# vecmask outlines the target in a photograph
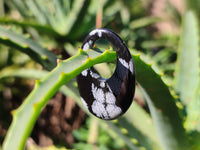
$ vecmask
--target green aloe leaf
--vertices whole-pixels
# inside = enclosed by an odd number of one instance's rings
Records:
[[[0,71],[0,81],[4,79],[4,78],[13,77],[27,78],[30,79],[39,79],[45,76],[48,72],[43,70],[30,69],[26,68],[19,68],[15,66],[10,66],[12,67],[6,67]]]
[[[20,107],[20,108],[13,112],[14,118],[5,141],[4,150],[12,148],[8,141],[15,141],[15,143],[19,144],[14,146],[21,148],[23,147],[27,137],[28,137],[37,118],[42,109],[45,105],[50,97],[59,89],[59,87],[74,77],[83,70],[97,63],[115,60],[116,56],[115,54],[106,52],[99,56],[97,52],[93,51],[89,51],[87,54],[83,52],[65,61],[60,63],[57,68],[53,71],[46,77],[40,81],[36,82],[36,87],[26,100]],[[187,142],[185,138],[184,131],[182,127],[180,116],[179,116],[173,99],[166,99],[171,96],[168,89],[161,80],[160,76],[155,73],[150,66],[145,63],[141,60],[139,56],[133,56],[135,61],[136,67],[141,68],[137,70],[137,74],[139,74],[138,82],[144,87],[151,98],[154,98],[151,103],[157,103],[159,109],[152,112],[156,126],[158,133],[162,130],[160,137],[165,139],[164,145],[168,145],[171,149],[177,141],[182,143],[184,141],[185,143],[180,145],[187,145]],[[166,98],[163,98],[160,102],[160,97],[156,94],[165,95]],[[154,95],[154,93],[162,86],[165,88],[160,91]],[[87,62],[85,64],[85,60],[88,60],[88,55],[92,58]],[[154,81],[159,84],[148,84]],[[150,88],[154,89],[155,87],[155,91],[149,90]],[[99,57],[94,58],[96,54]],[[151,108],[154,104],[150,104]],[[172,140],[172,144],[168,142]],[[147,77],[143,74],[148,74]],[[169,105],[169,108],[164,108]],[[75,70],[72,70],[74,66]],[[149,86],[145,86],[146,83]],[[21,131],[16,133],[15,131]],[[72,72],[65,73],[69,71]],[[82,65],[79,67],[77,66]],[[160,125],[160,127],[157,126]]]
[[[56,37],[60,36],[54,29],[47,25],[43,25],[33,22],[33,20],[18,20],[7,18],[0,18],[0,23],[3,24],[12,24],[17,25],[23,28],[26,27],[31,27],[42,33],[55,36]]]
[[[53,24],[52,25],[56,31],[62,35],[66,35],[69,34],[73,29],[73,32],[76,32],[77,30],[77,26],[76,28],[77,24],[79,26],[81,23],[87,11],[87,7],[88,7],[91,1],[87,0],[74,0],[73,3],[71,11],[67,14],[66,19],[61,22],[62,23],[63,23],[61,27],[59,29],[58,27],[58,23],[56,22]]]
[[[175,74],[176,74],[176,81],[175,85],[177,91],[180,96],[181,101],[185,104],[189,104],[194,95],[198,80],[199,80],[199,67],[200,69],[199,62],[199,36],[198,25],[197,20],[195,14],[191,11],[187,11],[184,16],[183,19],[182,33],[179,47],[177,64],[176,65],[176,70]]]
[[[10,1],[4,1],[13,8],[15,8],[19,11],[22,16],[28,16],[28,15],[27,11],[24,10],[27,10],[24,4],[24,1],[22,0],[14,0]]]
[[[124,141],[125,141],[128,146],[132,149],[136,150],[140,150],[140,147],[136,146],[138,145],[133,144],[133,142],[125,135],[123,133],[120,129],[119,131],[119,127],[115,126],[113,123],[109,122],[107,122],[107,123],[111,129],[115,132],[116,132],[117,135]]]
[[[0,27],[0,43],[2,43],[10,47],[13,47],[28,55],[33,59],[37,61],[37,62],[41,64],[48,70],[50,70],[54,68],[56,64],[56,61],[57,57],[53,53],[48,50],[44,48],[43,48],[35,42],[33,40],[26,38],[21,35],[15,33],[9,30],[7,30],[4,28]]]
[[[56,68],[43,79],[37,81],[34,89],[21,106],[16,110],[12,111],[13,116],[13,120],[8,132],[5,140],[3,145],[3,149],[6,150],[14,149],[19,150],[23,149],[25,144],[26,140],[30,134],[36,120],[42,109],[46,104],[51,97],[58,91],[60,87],[68,82],[82,71],[87,68],[97,63],[99,63],[113,60],[116,56],[116,53],[112,52],[106,51],[101,55],[101,53],[93,50],[87,52],[80,50],[78,54],[70,58],[65,61],[61,61]]]
[[[20,107],[20,108],[13,112],[14,116],[13,122],[9,130],[5,143],[6,147],[10,145],[8,141],[17,141],[12,143],[18,144],[13,147],[22,148],[25,142],[27,137],[28,137],[37,118],[42,109],[53,94],[64,84],[74,77],[83,70],[97,63],[103,62],[112,61],[116,59],[116,55],[111,54],[105,52],[102,56],[97,52],[92,50],[92,51],[80,53],[73,57],[63,62],[59,63],[58,67],[46,77],[42,80],[37,82],[36,87],[26,100]],[[185,149],[188,147],[188,143],[186,137],[183,127],[181,118],[178,113],[178,110],[175,104],[175,99],[171,95],[168,88],[162,80],[160,75],[156,74],[152,67],[144,62],[142,58],[138,55],[132,55],[135,62],[137,79],[147,97],[154,123],[155,123],[157,133],[162,145],[164,149]],[[3,43],[16,48],[22,49],[24,53],[26,53],[31,56],[30,52],[25,51],[27,47],[37,55],[41,54],[46,56],[46,59],[52,60],[47,64],[51,66],[55,64],[56,58],[54,54],[49,54],[48,50],[42,48],[38,45],[33,42],[11,32],[0,28],[0,33],[0,38]],[[87,62],[83,61],[88,59],[88,55],[96,61],[90,60],[89,58]],[[73,70],[67,70],[71,68]],[[20,131],[17,133],[14,131]],[[34,56],[33,59],[36,60]],[[37,50],[41,49],[42,51]],[[64,67],[66,64],[66,68]],[[67,89],[65,88],[63,91]],[[23,121],[23,125],[21,124]]]
[[[143,90],[143,94],[144,93],[147,100],[154,123],[156,127],[156,130],[162,146],[164,150],[188,150],[188,143],[184,128],[183,127],[183,122],[179,114],[178,109],[175,103],[175,99],[170,93],[168,86],[162,81],[161,76],[154,71],[151,64],[147,64],[143,61],[138,61],[139,58],[140,60],[140,56],[134,58],[136,67],[136,77],[139,84]],[[138,69],[141,68],[143,69]]]
[[[71,149],[67,149],[63,147],[57,147],[53,145],[44,147],[41,147],[34,144],[29,144],[26,148],[26,150],[69,150]]]
[[[124,117],[118,120],[118,124],[114,123],[111,122],[112,125],[108,124],[110,125],[109,127],[114,130],[119,127],[119,131],[121,127],[122,128],[127,130],[129,134],[122,134],[124,133],[120,131],[116,134],[120,137],[125,140],[126,138],[126,141],[124,141],[130,148],[135,147],[145,147],[149,150],[153,150],[160,149],[159,145],[158,140],[155,140],[155,129],[152,127],[153,125],[149,115],[147,118],[147,114],[139,107],[136,102],[134,102],[129,110]],[[26,68],[18,68],[14,66],[12,67],[8,67],[0,71],[0,81],[5,78],[12,77],[16,77],[32,79],[40,79],[44,77],[48,74],[48,72],[43,70],[30,69]],[[74,99],[79,106],[83,109],[90,115],[92,115],[87,111],[86,111],[82,104],[78,95],[78,91],[76,87],[74,87],[74,84],[70,82],[66,85],[68,86],[63,86],[60,90],[61,92],[70,97]],[[100,122],[105,124],[105,122],[99,120]],[[139,141],[134,143],[133,141]],[[134,140],[131,139],[136,139]],[[114,129],[113,128],[114,125]]]
[[[161,21],[161,18],[155,17],[151,17],[147,16],[149,17],[145,17],[134,20],[130,22],[129,27],[131,29],[135,29],[140,28],[151,25],[152,24],[153,24],[157,23]]]
[[[12,67],[8,67],[0,71],[0,81],[5,78],[14,77],[26,78],[31,79],[40,79],[44,77],[48,74],[48,72],[43,70],[30,69],[24,68],[21,69],[14,66]],[[66,85],[68,86],[62,86],[60,89],[61,92],[67,96],[73,98],[76,102],[87,114],[92,116],[85,108],[82,104],[78,95],[78,91],[76,86],[75,88],[74,85],[72,82],[70,82]],[[130,148],[137,147],[137,144],[134,144],[130,138],[129,136],[125,135],[120,131],[116,134],[120,137],[125,140],[126,138],[126,141],[124,141]],[[119,131],[119,124],[117,127],[114,122],[113,124],[111,121],[112,126],[111,124],[110,128],[114,130],[118,128]],[[140,136],[139,131],[138,131],[136,135],[132,136],[136,139],[138,139],[138,136]],[[128,119],[126,119],[123,121],[125,125],[128,124]],[[132,128],[136,129],[133,127],[129,127],[129,129],[133,132]],[[100,123],[105,124],[105,122],[98,120]],[[143,142],[143,139],[141,144],[140,142],[140,147]],[[124,128],[124,126],[122,125],[120,126]],[[114,125],[114,129],[112,128]],[[157,145],[156,143],[155,145]]]
[[[187,129],[193,131],[197,130],[200,134],[200,109],[199,111],[200,105],[200,82],[198,82],[198,86],[195,90],[194,96],[191,101],[191,102],[188,107],[188,114],[186,120],[185,125]]]
[[[145,134],[136,126],[126,118],[124,117],[120,117],[118,120],[118,122],[119,126],[123,128],[126,136],[132,139],[134,144],[138,146],[139,147],[143,147],[148,150],[157,150],[161,149],[160,145],[153,141],[150,137]]]
[[[92,29],[90,28],[94,28],[95,24],[95,20],[96,12],[99,6],[99,1],[91,0],[90,1],[86,0],[82,1],[82,5],[79,0],[75,1],[74,1],[73,5],[74,5],[73,9],[69,12],[67,20],[67,24],[65,24],[65,31],[68,36],[68,38],[70,41],[78,38],[89,32]],[[73,16],[76,15],[76,17]],[[77,30],[78,29],[80,30]]]
[[[127,121],[129,125],[130,124],[139,131],[141,132],[141,133],[134,137],[134,138],[138,139],[139,144],[141,144],[140,140],[139,140],[140,138],[142,142],[145,142],[143,139],[143,138],[146,139],[146,142],[150,148],[151,147],[154,150],[159,149],[157,150],[161,149],[161,148],[156,132],[154,124],[152,119],[149,114],[134,101],[133,100],[133,104],[130,107],[128,111],[126,113],[124,118],[126,119],[126,123]],[[132,126],[128,126],[130,127],[127,129],[130,134],[134,134],[134,130],[130,128]],[[143,137],[138,138],[137,136],[141,135],[145,135],[145,137],[141,138]],[[124,125],[120,123],[120,124],[124,129],[125,127],[126,126],[122,126]],[[121,123],[125,123],[125,120],[124,122]],[[143,146],[145,147],[144,144]]]

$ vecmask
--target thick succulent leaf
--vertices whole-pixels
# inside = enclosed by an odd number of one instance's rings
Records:
[[[12,111],[13,116],[13,120],[8,132],[8,133],[4,142],[3,149],[6,150],[14,149],[19,150],[23,149],[27,138],[30,134],[36,120],[42,109],[51,97],[58,91],[61,86],[65,84],[85,69],[97,63],[109,61],[113,60],[117,55],[113,52],[105,51],[102,55],[98,56],[102,52],[92,51],[87,52],[80,50],[78,54],[65,61],[61,61],[55,69],[44,78],[41,80],[36,80],[36,84],[34,89],[21,106],[16,110]]]
[[[147,100],[153,120],[155,124],[157,133],[161,143],[162,147],[166,150],[187,150],[188,148],[188,143],[186,135],[183,127],[183,123],[175,103],[175,98],[171,95],[167,85],[162,81],[161,76],[161,75],[156,74],[156,73],[152,68],[151,64],[149,65],[142,61],[138,61],[139,58],[140,60],[140,56],[134,58],[136,67],[136,77],[138,82],[141,87],[142,88]],[[141,69],[138,68],[143,68]]]
[[[55,36],[56,37],[60,36],[59,35],[54,29],[47,25],[43,25],[39,24],[36,23],[31,20],[23,20],[23,21],[7,18],[0,18],[0,23],[3,24],[12,24],[17,25],[24,28],[25,27],[31,27],[42,33]]]
[[[131,29],[135,29],[145,27],[150,25],[161,21],[161,18],[155,17],[151,17],[147,16],[149,17],[145,17],[134,20],[130,22],[129,27]]]
[[[24,53],[28,54],[31,58],[35,60],[39,63],[43,65],[47,70],[50,70],[55,67],[57,58],[53,53],[48,50],[44,48],[43,48],[35,42],[33,40],[26,38],[21,35],[15,33],[9,30],[3,29],[5,28],[0,27],[0,43],[2,43],[10,47],[13,47],[19,50]]]
[[[125,136],[121,130],[119,130],[119,127],[115,126],[113,123],[109,122],[106,123],[111,127],[114,132],[116,132],[116,133],[122,140],[126,142],[126,143],[129,147],[130,148],[136,150],[140,150],[140,147],[134,144],[133,143],[126,135]]]
[[[26,140],[32,129],[33,125],[42,109],[45,105],[50,97],[58,90],[60,86],[64,84],[74,77],[83,70],[97,63],[115,60],[117,55],[108,52],[104,52],[102,56],[96,57],[98,53],[95,51],[90,51],[86,54],[85,52],[81,52],[77,55],[63,62],[59,63],[58,67],[42,80],[36,82],[35,88],[26,100],[20,107],[20,108],[13,112],[13,121],[5,141],[5,148],[12,149],[11,147],[10,141],[15,141],[16,145],[13,147],[19,147],[19,149],[23,147]],[[182,143],[184,141],[185,145],[187,145],[187,142],[185,138],[184,131],[182,127],[180,116],[179,116],[175,105],[174,100],[171,96],[168,89],[164,84],[159,76],[153,71],[151,67],[142,61],[139,56],[133,56],[135,61],[136,67],[141,68],[136,71],[139,76],[138,80],[153,100],[152,100],[150,105],[151,107],[153,117],[157,128],[157,132],[160,132],[158,137],[165,138],[165,141],[161,141],[170,148],[174,147],[173,143],[177,144],[177,141]],[[166,95],[162,98],[162,102],[157,94],[161,95]],[[88,59],[88,55],[89,55],[91,59]],[[163,89],[159,88],[163,86]],[[172,143],[168,143],[172,140]],[[167,141],[166,139],[170,137]],[[158,93],[156,92],[158,89]],[[136,135],[136,139],[138,138]],[[16,132],[13,131],[20,131]]]
[[[69,150],[71,149],[67,149],[63,147],[57,147],[53,145],[49,146],[45,146],[45,147],[38,146],[33,143],[29,142],[30,143],[26,146],[26,150]]]
[[[134,103],[131,107],[127,113],[123,118],[118,120],[118,125],[114,122],[109,123],[109,127],[115,131],[117,127],[119,131],[118,133],[117,131],[117,135],[122,138],[127,145],[131,148],[136,147],[145,147],[149,150],[156,150],[155,147],[159,147],[159,143],[157,142],[152,142],[155,141],[154,135],[155,137],[155,132],[154,128],[152,131],[153,126],[152,122],[150,118],[144,115],[148,115],[134,102]],[[0,81],[5,78],[12,77],[16,77],[34,79],[40,79],[44,77],[44,76],[48,74],[48,72],[43,70],[29,69],[22,68],[24,69],[22,69],[14,67],[7,67],[0,72]],[[68,86],[64,86],[59,90],[63,93],[67,96],[68,96],[74,99],[78,105],[88,113],[88,115],[91,115],[85,108],[82,104],[79,97],[77,87],[75,87],[73,82],[70,82],[66,85]],[[121,129],[120,128],[126,129],[127,130],[129,134],[123,134],[123,132],[119,130]],[[139,122],[137,119],[139,114],[140,117]],[[133,141],[138,141],[138,144],[137,142],[133,142],[132,138],[136,140]],[[105,122],[98,120],[103,124],[105,124]],[[147,127],[142,126],[141,128],[141,124],[144,124]],[[135,126],[136,123],[139,126]],[[158,150],[161,148],[157,148]]]
[[[185,124],[186,129],[192,132],[196,130],[200,133],[200,108],[199,110],[200,106],[200,79],[199,82],[197,82],[198,85],[194,92],[194,96],[193,96],[191,101],[188,107],[188,114],[186,119]]]
[[[28,16],[28,15],[27,11],[24,10],[27,10],[24,4],[24,1],[20,0],[14,0],[10,1],[3,1],[6,3],[11,6],[12,9],[12,7],[18,10],[22,16]]]
[[[15,66],[10,66],[12,67],[6,67],[0,71],[0,81],[5,78],[12,77],[28,78],[31,79],[39,79],[43,77],[47,74],[47,71],[41,70],[31,69],[23,68],[19,68]]]
[[[76,28],[77,24],[79,26],[81,23],[87,11],[87,7],[89,6],[90,2],[91,1],[85,0],[74,0],[73,3],[71,11],[67,14],[66,19],[67,20],[63,20],[63,24],[60,29],[59,27],[58,29],[58,24],[55,22],[56,23],[51,25],[54,27],[55,31],[56,30],[62,35],[70,34],[68,33],[72,31],[74,32],[78,30],[77,29],[77,28]],[[72,29],[76,29],[74,30]]]
[[[194,130],[197,130],[200,132],[200,109],[199,111],[200,105],[200,85],[199,87],[200,80],[200,76],[199,71],[200,67],[199,60],[199,54],[200,50],[199,45],[199,28],[197,19],[195,13],[192,11],[187,11],[184,16],[183,21],[182,33],[181,40],[179,47],[177,67],[176,70],[176,87],[178,92],[179,92],[181,100],[187,105],[187,114],[188,114],[185,122],[185,126],[187,130],[196,132],[198,132]],[[195,142],[195,137],[193,139]]]
[[[126,136],[131,138],[132,140],[133,138],[133,143],[139,147],[143,147],[148,150],[160,150],[161,148],[160,146],[149,137],[145,134],[144,134],[142,130],[136,126],[126,118],[124,117],[120,117],[118,120],[119,127],[122,127],[122,132],[124,128],[124,131]]]
[[[87,9],[92,7],[94,8],[98,8],[97,1],[93,0],[92,1],[88,0],[84,0],[64,1],[57,1],[55,0],[51,2],[52,1],[44,0],[45,1],[37,0],[33,0],[35,1],[29,0],[22,1],[16,0],[11,0],[11,2],[8,2],[10,6],[14,4],[15,8],[19,11],[22,16],[27,17],[34,17],[40,25],[45,30],[41,32],[45,32],[47,28],[52,33],[57,36],[59,35],[61,37],[66,36],[70,37],[67,39],[71,40],[78,37],[84,32],[88,32],[95,24],[95,18],[96,10],[91,12],[91,11]],[[39,25],[33,25],[30,23],[25,23],[25,25],[29,25],[37,29],[37,31],[43,30],[35,27],[38,27]],[[13,22],[19,25],[23,25],[20,22],[20,24],[16,21]],[[46,25],[50,26],[52,27],[46,27],[48,26]],[[79,28],[79,30],[76,29]]]
[[[141,134],[145,135],[146,141],[150,147],[151,147],[155,150],[156,149],[161,149],[160,146],[160,144],[156,133],[155,126],[154,127],[153,121],[149,114],[134,101],[133,100],[133,104],[130,107],[128,111],[126,113],[124,117],[125,120],[126,118],[126,122],[127,122],[133,126],[139,131],[141,132]],[[130,134],[132,134],[133,130],[130,128],[129,128],[130,130],[127,129]],[[120,125],[124,128],[124,127],[121,123]],[[142,143],[139,140],[137,141],[140,143]],[[134,137],[135,138],[138,136]],[[137,139],[139,139],[138,137]],[[141,139],[143,139],[142,137]]]
[[[176,65],[176,71],[175,73],[176,77],[175,81],[176,81],[175,85],[178,93],[182,102],[187,105],[190,102],[194,95],[195,89],[197,87],[197,83],[199,79],[199,67],[200,69],[199,62],[199,36],[198,25],[197,20],[195,14],[191,11],[187,11],[184,16],[183,21],[182,33],[179,47],[177,64]]]
[[[132,55],[135,62],[136,70],[136,76],[137,80],[144,90],[144,92],[147,96],[148,101],[155,125],[156,125],[156,131],[157,131],[163,147],[166,149],[176,149],[184,147],[187,147],[187,141],[184,130],[182,125],[182,121],[178,113],[178,110],[175,104],[175,99],[171,95],[168,88],[164,83],[159,75],[154,72],[150,65],[146,64],[139,56]],[[69,64],[64,68],[58,68],[61,66],[66,66],[60,63],[55,72],[54,71],[43,80],[37,82],[36,87],[27,99],[20,108],[16,111],[14,111],[14,119],[9,132],[7,139],[14,138],[23,140],[22,142],[16,141],[15,143],[21,144],[23,145],[27,137],[30,133],[35,121],[41,110],[45,105],[50,97],[58,90],[60,86],[67,82],[74,77],[83,70],[83,69],[100,62],[112,61],[116,59],[116,57],[109,55],[105,52],[106,56],[100,59],[100,55],[94,63],[91,59],[85,59],[89,56],[84,53],[79,53],[78,56],[72,58],[67,60]],[[32,41],[26,39],[9,31],[0,28],[1,38],[0,38],[3,43],[8,43],[17,48],[21,49],[28,54],[32,55],[25,51],[27,47],[32,51],[38,55],[40,54],[44,55],[51,60],[49,66],[55,64],[56,58],[53,54],[49,55],[48,50],[44,49],[37,45]],[[90,58],[94,58],[100,54],[93,50],[89,52]],[[17,137],[12,135],[12,133],[17,133],[13,131],[20,131]],[[84,67],[76,68],[80,65],[85,65]],[[23,126],[20,126],[22,121],[24,121]],[[75,72],[67,69],[75,69]],[[85,64],[84,59],[88,60]],[[6,140],[5,144],[6,143],[10,140]],[[80,59],[73,59],[78,57]],[[37,111],[33,110],[37,109]],[[20,118],[23,120],[18,119]]]
[[[67,15],[69,16],[73,16],[67,19],[68,27],[66,24],[65,29],[66,27],[65,31],[68,35],[68,40],[73,40],[79,38],[90,31],[95,25],[95,20],[96,12],[99,6],[99,1],[93,0],[87,1],[89,0],[85,0],[83,4],[74,3],[74,7],[73,11],[76,11],[76,20],[74,20],[73,15],[74,15],[73,12],[71,12]],[[80,4],[81,9],[78,9],[79,7]],[[71,31],[70,29],[71,27]],[[77,30],[78,29],[80,30]]]
[[[50,16],[44,11],[46,7],[44,6],[47,6],[43,4],[44,2],[45,1],[41,1],[39,5],[37,2],[38,1],[27,0],[23,2],[27,5],[23,5],[26,7],[27,6],[30,11],[31,9],[31,13],[34,15],[38,22],[39,22],[44,25],[45,24],[51,23],[50,22],[50,21],[48,17]]]

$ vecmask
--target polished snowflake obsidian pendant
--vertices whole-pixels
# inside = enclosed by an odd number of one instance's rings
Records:
[[[93,67],[85,70],[77,76],[77,80],[81,99],[85,107],[93,114],[97,117],[106,120],[111,120],[116,118],[125,113],[131,104],[132,102],[135,90],[135,72],[134,63],[132,59],[131,55],[127,47],[124,42],[117,34],[110,30],[106,29],[95,29],[89,33],[84,42],[81,49],[86,50],[91,48],[98,39],[105,39],[109,41],[113,46],[116,51],[117,55],[117,63],[116,68],[113,74],[109,79],[105,79],[101,77]]]

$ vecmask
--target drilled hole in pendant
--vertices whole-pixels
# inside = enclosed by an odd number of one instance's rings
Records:
[[[106,63],[102,63],[94,65],[93,67],[97,70],[101,77],[107,79],[111,77],[115,70],[116,66],[116,59],[115,61]],[[105,39],[100,39],[102,38],[98,39],[95,43],[95,47],[96,47],[102,50],[112,50],[113,48],[112,44],[107,40]]]

